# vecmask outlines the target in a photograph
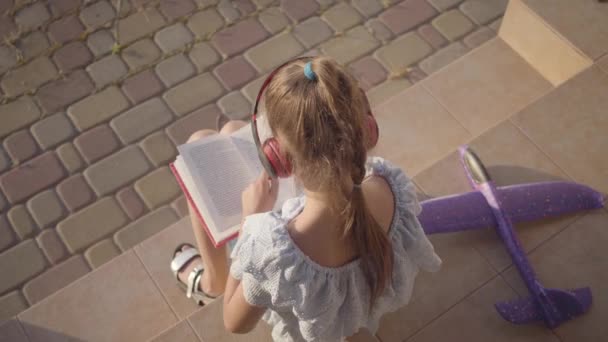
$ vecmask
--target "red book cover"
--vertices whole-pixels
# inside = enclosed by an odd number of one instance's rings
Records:
[[[209,237],[216,248],[218,248],[224,245],[228,242],[234,238],[238,237],[238,232],[235,233],[220,241],[216,241],[210,231],[207,225],[198,208],[194,202],[190,194],[173,163],[170,163],[170,168],[187,199],[187,200],[195,212],[206,232]]]

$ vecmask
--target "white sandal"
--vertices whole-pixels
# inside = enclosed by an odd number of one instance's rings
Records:
[[[216,297],[211,296],[199,289],[199,286],[202,276],[204,270],[202,265],[197,266],[188,274],[187,284],[184,283],[179,279],[178,274],[193,258],[200,256],[200,255],[196,248],[190,244],[184,243],[178,246],[175,250],[171,262],[170,267],[180,288],[181,288],[186,292],[186,296],[193,299],[197,305],[203,305],[213,301]],[[191,247],[183,251],[182,249],[186,246]]]

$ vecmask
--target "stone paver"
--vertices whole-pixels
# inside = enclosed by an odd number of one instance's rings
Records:
[[[84,171],[84,175],[90,185],[98,196],[103,196],[116,190],[128,183],[144,175],[149,169],[149,164],[146,158],[137,146],[131,145],[89,167]]]
[[[154,39],[157,45],[161,48],[164,53],[170,53],[182,49],[193,41],[193,35],[183,23],[179,22],[171,26],[165,28],[157,32]]]
[[[54,17],[58,17],[75,10],[80,6],[82,0],[55,0],[50,2],[49,1],[49,6],[51,13]]]
[[[317,17],[312,17],[300,23],[294,27],[293,34],[306,48],[310,48],[314,46],[331,38],[335,34],[326,22]]]
[[[4,146],[5,150],[12,160],[20,163],[30,158],[36,154],[38,147],[31,135],[27,130],[22,130],[11,135],[7,137],[4,141]]]
[[[141,68],[151,64],[161,57],[161,51],[151,39],[143,39],[131,45],[123,50],[122,57],[132,70],[138,70]]]
[[[128,108],[129,103],[120,90],[116,86],[111,86],[96,94],[91,96],[80,101],[69,107],[68,114],[79,131],[83,131],[107,120],[113,117],[117,114]]]
[[[176,212],[180,217],[184,217],[188,215],[189,213],[187,200],[185,196],[180,196],[179,198],[172,202],[171,206]]]
[[[286,28],[291,22],[279,8],[275,7],[271,7],[263,10],[259,15],[259,19],[260,23],[264,26],[266,30],[272,34],[276,34]]]
[[[33,218],[41,229],[46,228],[63,218],[65,214],[65,210],[61,202],[56,193],[52,190],[47,190],[36,195],[27,202],[27,207]]]
[[[11,225],[16,235],[20,240],[24,240],[36,234],[37,230],[36,224],[27,210],[25,206],[21,205],[12,207],[7,214],[7,218]]]
[[[18,11],[15,16],[15,23],[24,30],[26,31],[37,28],[41,26],[51,18],[48,10],[44,2],[38,2],[23,8]]]
[[[115,9],[109,2],[105,0],[94,2],[94,3],[84,8],[80,12],[80,18],[82,22],[88,29],[92,31],[97,28],[111,21],[115,16]]]
[[[222,30],[215,34],[212,39],[213,44],[218,50],[222,54],[229,57],[237,54],[262,41],[268,37],[268,33],[258,21],[252,18],[240,22],[232,26]]]
[[[382,2],[378,0],[352,0],[352,6],[358,10],[364,17],[368,18],[374,16],[380,12],[384,9]]]
[[[41,120],[32,125],[31,131],[38,144],[44,149],[49,149],[70,138],[75,135],[75,130],[69,119],[68,119],[64,113],[57,113]]]
[[[436,15],[436,10],[425,1],[427,0],[406,0],[382,13],[379,17],[382,21],[393,33],[398,35],[411,29],[428,20]]]
[[[467,0],[459,6],[460,10],[466,15],[479,25],[485,24],[496,18],[505,12],[508,0]]]
[[[17,65],[18,61],[16,51],[12,48],[5,45],[0,47],[0,74],[4,74],[3,73]]]
[[[147,7],[144,11],[139,11],[123,19],[118,22],[118,28],[119,34],[118,43],[122,45],[127,45],[145,36],[154,32],[159,29],[165,24],[165,20],[158,10],[154,8]]]
[[[135,104],[142,102],[160,93],[164,89],[163,85],[156,75],[150,70],[145,70],[125,80],[123,83],[122,89],[125,95]]]
[[[128,73],[128,68],[118,55],[110,55],[89,65],[86,69],[90,76],[93,80],[97,88],[102,88],[117,81]]]
[[[224,91],[224,89],[214,76],[209,73],[204,73],[190,79],[168,90],[163,96],[164,99],[173,111],[180,116],[192,111],[206,104],[219,97]]]
[[[78,174],[70,177],[61,182],[57,187],[57,193],[68,210],[73,212],[92,202],[95,198],[94,194],[86,182],[82,175]]]
[[[170,1],[161,1],[159,8],[162,14],[170,21],[172,21],[176,19],[187,15],[193,12],[196,8],[195,3],[191,0],[174,0]]]
[[[6,331],[8,324],[13,325],[12,323],[5,323],[5,320],[16,315],[27,308],[28,305],[20,291],[16,290],[0,297],[0,338],[4,341],[25,342],[29,341],[22,332],[16,320],[9,321],[14,322],[14,329],[10,331]]]
[[[0,178],[0,185],[10,203],[14,203],[19,202],[60,180],[64,174],[64,170],[55,153],[49,151],[4,174]]]
[[[357,79],[364,90],[366,90],[372,87],[385,80],[387,76],[387,72],[377,60],[372,57],[365,57],[349,65],[350,66],[353,74]]]
[[[455,42],[440,50],[420,63],[420,67],[425,73],[430,74],[438,70],[452,62],[465,54],[470,50],[460,42]]]
[[[26,126],[35,121],[40,117],[40,111],[34,102],[30,97],[24,96],[12,102],[4,105],[0,105],[0,118],[2,118],[2,125],[0,125],[0,137],[4,137],[10,133]]]
[[[252,111],[252,104],[243,96],[241,92],[237,91],[233,91],[220,99],[217,104],[220,108],[224,114],[233,120],[238,120],[243,119],[248,117]]]
[[[44,53],[50,46],[49,41],[44,33],[40,31],[33,31],[25,36],[15,43],[15,45],[21,52],[23,56],[24,60],[29,60]]]
[[[281,2],[281,8],[293,21],[298,22],[303,20],[311,16],[316,13],[319,9],[319,5],[316,1],[312,0],[285,0]]]
[[[322,18],[331,26],[334,31],[339,32],[344,32],[349,29],[359,24],[362,20],[361,15],[353,7],[348,4],[343,2],[339,2],[339,3],[329,9],[323,13]]]
[[[445,36],[448,40],[453,41],[465,35],[469,32],[474,28],[474,24],[465,16],[461,12],[457,10],[452,10],[442,14],[433,20],[433,25],[441,34]]]
[[[496,32],[488,27],[482,27],[464,38],[464,42],[468,47],[472,49],[477,47],[488,41],[496,36]]]
[[[42,251],[46,257],[50,264],[54,265],[63,260],[69,255],[67,250],[54,229],[46,229],[39,234],[36,238],[39,247]]]
[[[369,31],[375,38],[383,43],[388,42],[394,35],[390,29],[380,20],[376,18],[368,21],[365,25]]]
[[[440,11],[444,11],[447,9],[455,7],[457,5],[463,1],[464,0],[427,0],[427,1]]]
[[[415,33],[411,32],[396,39],[390,43],[377,50],[375,54],[376,57],[390,73],[400,74],[407,70],[407,67],[421,60],[433,52],[433,48]]]
[[[46,260],[44,256],[34,240],[29,239],[7,250],[0,254],[0,274],[12,276],[6,276],[0,277],[0,294],[8,290],[31,278],[40,273],[46,268]]]
[[[367,93],[368,99],[372,107],[379,104],[384,102],[390,98],[411,86],[412,83],[406,79],[401,78],[397,79],[391,79],[371,89]]]
[[[114,236],[114,240],[121,250],[125,251],[165,228],[169,226],[172,223],[178,220],[178,217],[174,211],[169,207],[163,207],[140,218],[119,231]]]
[[[241,56],[239,56],[226,61],[215,68],[214,71],[215,76],[221,81],[225,88],[229,90],[237,89],[253,79],[257,76],[257,72],[246,59]]]
[[[91,268],[95,269],[109,261],[120,254],[120,250],[116,246],[111,239],[107,239],[98,243],[87,249],[84,255],[87,261]]]
[[[18,241],[7,219],[4,215],[0,215],[0,252],[1,252],[15,244]]]
[[[169,109],[162,99],[158,98],[153,98],[129,110],[113,119],[109,124],[124,144],[129,144],[166,125],[172,120],[173,116]]]
[[[171,87],[193,76],[196,72],[196,68],[186,56],[182,53],[180,53],[164,60],[158,63],[155,69],[156,73],[166,87]]]
[[[380,42],[375,39],[366,28],[361,25],[350,30],[345,34],[343,36],[334,38],[324,43],[320,46],[322,51],[326,54],[336,59],[339,63],[346,64],[358,59],[368,53],[379,47]]]
[[[53,63],[46,57],[40,57],[19,68],[14,70],[10,73],[5,74],[0,83],[2,90],[6,95],[11,96],[19,95],[31,89],[34,89],[51,80],[57,76],[57,69]]]
[[[173,174],[168,167],[162,167],[152,172],[135,182],[135,189],[146,205],[150,209],[154,209],[176,198],[181,192],[181,190]]]
[[[218,63],[221,59],[217,52],[208,43],[202,42],[194,45],[189,54],[190,59],[191,59],[197,68],[198,71],[201,72],[206,71],[210,67]]]
[[[90,50],[96,58],[97,57],[101,56],[111,51],[112,47],[115,42],[113,35],[107,30],[98,30],[91,34],[87,38],[87,44]]]
[[[74,256],[63,262],[51,268],[27,283],[23,288],[23,293],[28,302],[32,305],[47,297],[67,285],[89,272],[90,269],[84,259],[81,255],[74,255]]]
[[[419,27],[417,31],[420,36],[426,41],[434,47],[432,48],[438,49],[446,45],[448,42],[444,36],[431,25],[427,24]]]
[[[157,132],[143,139],[140,145],[142,149],[146,155],[153,165],[157,167],[166,163],[173,160],[176,156],[177,152],[175,148],[165,133],[161,132]]]
[[[0,145],[0,172],[4,171],[8,169],[12,166],[12,162],[8,156],[3,152],[3,149]]]
[[[106,125],[100,125],[81,134],[74,140],[74,144],[80,153],[89,164],[90,164],[106,156],[119,149],[121,145],[112,130]]]
[[[84,32],[84,28],[76,16],[72,16],[53,22],[48,28],[48,32],[50,37],[55,43],[59,44],[63,44],[70,41],[77,39]]]
[[[57,229],[59,235],[71,253],[79,252],[96,241],[119,229],[127,223],[128,219],[116,201],[112,198],[106,197],[79,211],[58,224]],[[2,259],[0,257],[0,264]]]
[[[179,145],[185,143],[192,134],[198,130],[205,129],[215,129],[216,123],[216,118],[221,112],[219,108],[214,104],[212,104],[199,109],[180,119],[167,127],[166,132],[169,137],[175,145]]]
[[[129,187],[119,191],[116,196],[123,209],[127,214],[131,220],[136,219],[141,216],[147,211],[146,207],[138,195],[133,188]]]
[[[31,237],[37,233],[38,228],[32,217],[25,206],[21,205],[18,205],[11,208],[8,212],[6,217],[11,224],[16,235],[19,240],[24,240]]]
[[[91,62],[93,57],[87,46],[83,42],[77,41],[68,44],[57,50],[53,56],[53,60],[61,71],[65,73],[75,69],[80,68],[85,66]]]
[[[36,94],[36,98],[44,113],[53,113],[58,111],[92,93],[94,89],[94,85],[87,73],[83,70],[77,70],[64,77],[49,83],[41,87]]]
[[[193,32],[196,37],[201,38],[205,38],[209,37],[220,29],[224,26],[224,19],[215,9],[211,8],[206,10],[198,12],[192,15],[189,19],[187,23],[188,28]]]
[[[85,164],[80,155],[72,143],[66,143],[57,148],[56,152],[63,165],[68,172],[72,173],[79,170],[85,166]]]
[[[271,38],[251,49],[244,55],[259,72],[266,72],[295,57],[301,54],[304,50],[303,46],[298,41],[293,34],[288,33],[284,33]]]

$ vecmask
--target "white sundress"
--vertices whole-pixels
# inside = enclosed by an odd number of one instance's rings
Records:
[[[395,211],[389,233],[394,255],[393,275],[384,292],[375,302],[370,313],[369,307],[370,291],[357,259],[341,267],[324,267],[313,261],[299,249],[290,236],[286,228],[287,223],[301,212],[305,203],[305,196],[293,198],[285,202],[280,212],[269,212],[248,216],[245,220],[241,234],[231,254],[232,262],[230,272],[233,277],[240,280],[245,298],[251,305],[268,308],[262,319],[273,328],[272,336],[275,341],[339,341],[354,334],[361,328],[367,328],[372,334],[377,331],[380,319],[385,313],[395,311],[408,303],[418,270],[437,271],[442,263],[423,231],[417,217],[421,209],[416,197],[414,185],[401,169],[378,157],[368,158],[366,174],[383,176],[389,184],[395,197]]]

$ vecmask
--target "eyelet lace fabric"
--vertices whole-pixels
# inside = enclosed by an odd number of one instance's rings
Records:
[[[409,302],[415,278],[420,269],[433,272],[439,269],[441,262],[423,231],[417,218],[421,208],[417,200],[414,185],[401,169],[378,157],[372,157],[367,161],[367,175],[381,175],[389,184],[395,198],[395,212],[389,233],[394,255],[393,276],[386,289],[369,311],[370,291],[357,259],[341,267],[325,267],[316,263],[301,251],[291,238],[286,228],[287,223],[301,212],[306,200],[304,196],[291,199],[285,202],[280,212],[271,212],[253,215],[246,218],[240,237],[232,252],[231,276],[240,280],[246,300],[252,305],[269,308],[262,318],[273,327],[272,336],[275,341],[339,341],[354,334],[361,328],[366,328],[373,333],[377,331],[380,319],[385,313],[395,311]]]

